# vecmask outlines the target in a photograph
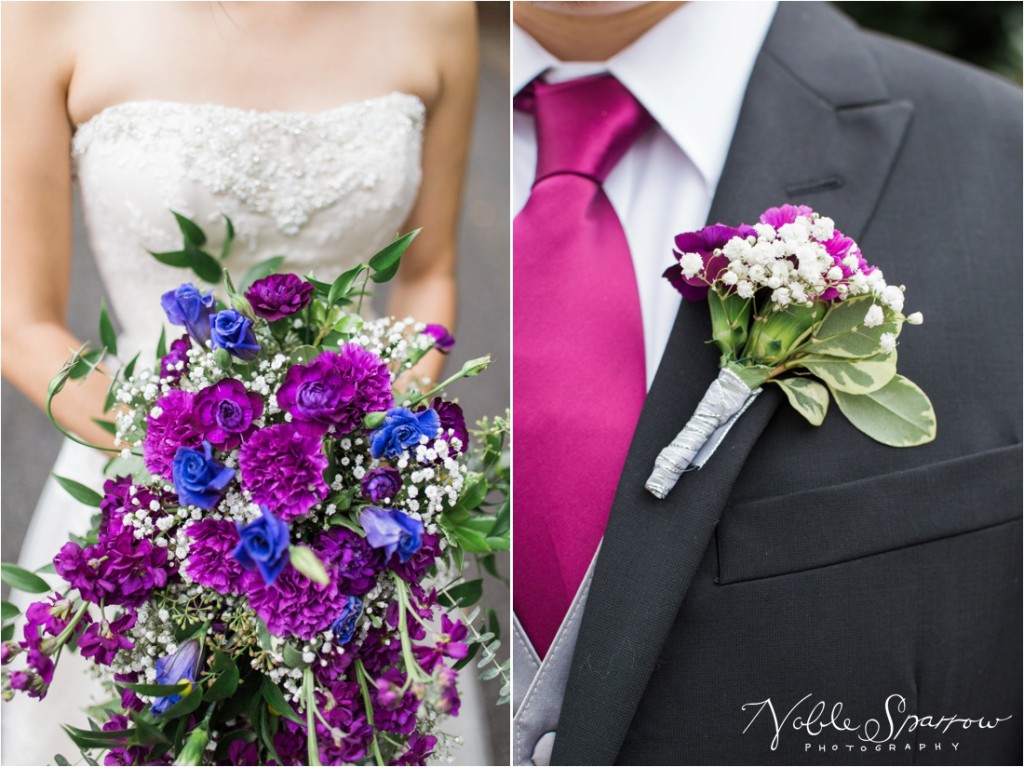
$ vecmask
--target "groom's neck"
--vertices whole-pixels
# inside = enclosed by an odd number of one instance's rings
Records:
[[[609,3],[580,2],[514,2],[514,21],[548,51],[562,61],[605,61],[628,46],[663,19],[685,3],[681,2]]]

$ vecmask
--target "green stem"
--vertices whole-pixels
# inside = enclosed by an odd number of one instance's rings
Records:
[[[52,412],[52,401],[56,393],[55,392],[48,395],[46,405],[46,412],[49,419],[54,426],[64,435],[72,441],[84,446],[110,453],[116,453],[118,452],[114,447],[100,445],[84,441],[73,434],[60,425],[55,418]]]
[[[404,581],[396,574],[391,573],[396,586],[399,611],[399,629],[403,658],[406,666],[407,676],[403,691],[408,688],[412,681],[426,682],[430,679],[424,675],[413,655],[410,638],[408,633],[407,612],[409,610],[408,597]]]
[[[356,313],[361,316],[362,303],[366,293],[366,289],[370,275],[370,270],[368,267],[365,271],[365,275],[363,281],[360,291],[359,301],[358,301]]]
[[[469,371],[462,369],[428,391],[424,393],[414,396],[405,403],[409,407],[413,407],[428,399],[443,390],[449,385],[454,382],[470,375]]]
[[[89,604],[90,603],[84,601],[69,623],[61,633],[55,638],[55,646],[58,651],[63,647],[73,633],[81,619],[86,612]]]
[[[382,767],[385,763],[381,754],[377,737],[377,731],[374,721],[373,709],[367,684],[368,677],[364,666],[362,660],[357,660],[356,664],[357,676],[362,694],[368,724],[370,725],[372,732],[372,745],[376,763]]]
[[[303,678],[303,692],[305,700],[307,727],[307,756],[308,764],[314,766],[322,765],[319,758],[317,738],[315,726],[315,715],[316,709],[315,690],[313,680],[313,673],[311,667],[307,667],[304,671]]]

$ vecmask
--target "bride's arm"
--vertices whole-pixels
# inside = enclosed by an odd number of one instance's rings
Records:
[[[41,408],[45,407],[48,383],[81,342],[65,328],[71,263],[71,178],[70,155],[71,127],[66,108],[67,89],[73,67],[71,49],[67,42],[66,3],[3,3],[2,32],[2,220],[2,375]],[[53,412],[62,426],[95,444],[112,445],[112,438],[90,420],[101,415],[108,379],[96,373],[83,382],[70,382],[54,400]]]
[[[411,316],[423,322],[440,324],[454,331],[456,307],[456,244],[461,194],[470,139],[478,69],[477,31],[473,3],[451,3],[435,10],[438,15],[434,41],[439,58],[440,85],[437,98],[428,111],[422,157],[423,178],[418,199],[407,225],[407,231],[422,226],[423,231],[410,247],[396,276],[389,303],[389,313],[398,317]],[[442,355],[432,351],[415,369],[414,374],[437,380],[444,362]]]

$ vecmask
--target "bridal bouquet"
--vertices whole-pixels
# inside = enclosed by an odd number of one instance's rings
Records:
[[[732,227],[719,224],[676,236],[676,261],[664,274],[687,301],[708,299],[713,340],[721,352],[719,377],[713,382],[687,425],[660,455],[645,487],[660,499],[665,497],[685,470],[703,465],[734,421],[768,382],[780,386],[788,401],[811,425],[823,423],[831,397],[848,420],[867,436],[892,447],[911,447],[934,440],[937,420],[930,402],[922,390],[897,372],[897,341],[904,324],[921,324],[920,312],[904,315],[904,286],[888,285],[880,269],[868,264],[856,243],[837,229],[833,221],[805,206],[785,205],[765,211],[756,225]]]
[[[103,424],[122,448],[101,494],[72,480],[57,478],[75,499],[98,508],[90,535],[61,544],[51,569],[67,583],[54,591],[39,574],[4,564],[3,580],[16,589],[50,595],[26,609],[22,638],[13,637],[17,609],[4,602],[3,692],[45,697],[61,654],[75,652],[93,662],[109,682],[111,701],[91,710],[87,727],[64,727],[89,763],[124,764],[419,764],[443,747],[442,720],[459,712],[456,677],[479,650],[483,678],[501,677],[508,698],[508,664],[497,661],[497,616],[461,612],[481,596],[481,581],[463,579],[466,553],[476,555],[493,572],[493,552],[509,548],[508,472],[504,454],[507,419],[484,420],[471,435],[459,405],[444,397],[448,383],[483,371],[489,359],[473,359],[442,384],[421,392],[414,382],[396,389],[396,380],[433,348],[448,353],[455,341],[443,327],[389,319],[363,321],[357,312],[369,279],[383,283],[394,274],[414,231],[330,283],[276,272],[280,257],[257,266],[236,286],[218,259],[203,249],[207,237],[194,222],[177,216],[185,240],[181,252],[154,254],[162,262],[191,269],[207,283],[223,283],[226,303],[188,282],[162,295],[167,320],[185,331],[168,345],[161,336],[155,366],[132,359],[113,376],[107,404],[117,415]],[[99,329],[105,348],[76,353],[50,385],[50,398],[118,352],[113,328],[103,309]],[[223,259],[234,233],[229,222]]]

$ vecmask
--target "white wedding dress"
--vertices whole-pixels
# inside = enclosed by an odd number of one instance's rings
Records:
[[[280,271],[313,272],[326,281],[368,257],[396,236],[411,210],[419,188],[424,106],[416,96],[395,93],[315,113],[254,111],[216,105],[153,101],[128,102],[108,107],[76,129],[71,146],[89,240],[119,328],[119,357],[126,362],[137,351],[152,360],[164,315],[160,305],[160,294],[192,278],[189,272],[160,264],[147,253],[180,250],[182,238],[170,210],[192,217],[207,233],[209,252],[218,253],[225,234],[225,215],[233,221],[237,237],[225,264],[236,281],[252,266],[278,254],[286,257]],[[3,764],[47,764],[57,752],[75,762],[79,751],[59,728],[63,723],[85,726],[81,709],[99,689],[79,657],[65,654],[45,701],[20,697],[2,706]],[[69,532],[85,532],[92,510],[75,502],[49,479],[28,530],[19,563],[33,570],[50,561]],[[445,729],[462,737],[465,745],[454,752],[454,764],[490,764],[486,717],[472,666],[462,674],[462,711]],[[104,461],[102,454],[66,441],[53,471],[99,489]],[[167,325],[168,342],[183,331]]]

